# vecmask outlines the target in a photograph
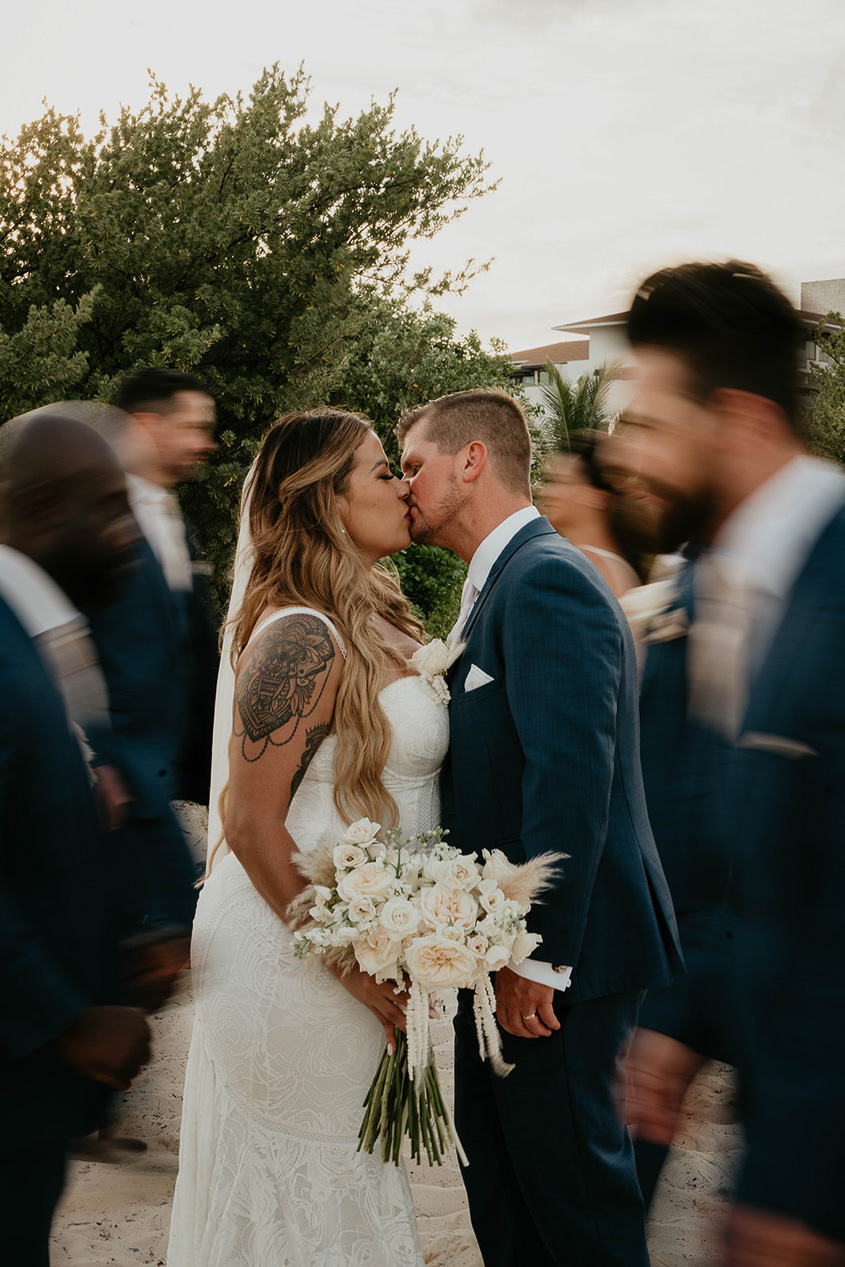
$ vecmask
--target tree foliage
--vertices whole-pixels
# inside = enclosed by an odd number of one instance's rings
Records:
[[[812,450],[820,455],[845,465],[845,329],[842,315],[831,311],[814,332],[813,339],[818,348],[830,358],[829,364],[810,364],[811,379],[814,390],[812,399],[805,416],[805,425],[808,443]]]
[[[565,378],[549,359],[545,368],[550,382],[541,389],[546,421],[554,447],[566,452],[570,451],[570,434],[580,430],[607,430],[613,417],[607,407],[607,394],[614,375],[614,366],[606,364],[580,376],[574,384]]]
[[[455,339],[453,322],[424,305],[430,297],[461,290],[480,266],[470,261],[455,273],[409,272],[409,247],[414,239],[431,237],[490,187],[483,156],[463,153],[461,137],[427,143],[413,129],[395,130],[393,99],[346,120],[328,104],[314,122],[307,119],[308,82],[302,72],[289,78],[276,67],[264,71],[247,98],[222,96],[208,103],[197,89],[180,99],[153,79],[151,99],[138,113],[124,108],[115,123],[86,138],[77,119],[50,110],[0,149],[0,397],[6,417],[66,396],[111,400],[121,374],[138,365],[169,365],[198,373],[217,402],[221,442],[201,481],[183,491],[200,543],[223,579],[234,544],[236,510],[243,478],[263,434],[281,411],[335,401],[370,413],[386,439],[401,408],[460,387],[507,381],[501,349],[485,352],[475,337]],[[436,582],[419,557],[416,599],[427,612],[437,611]]]

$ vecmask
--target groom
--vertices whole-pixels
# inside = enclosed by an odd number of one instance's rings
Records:
[[[639,768],[635,653],[625,618],[597,571],[532,507],[529,481],[531,443],[522,408],[505,392],[474,390],[441,398],[403,417],[398,427],[415,541],[446,546],[470,564],[456,633],[466,646],[451,676],[451,748],[442,777],[443,823],[460,849],[499,848],[515,863],[551,850],[568,854],[558,883],[529,917],[529,927],[544,938],[535,958],[496,973],[496,1000],[505,1058],[516,1068],[503,1080],[479,1059],[470,1000],[463,996],[456,1019],[456,1124],[471,1163],[464,1173],[474,1228],[487,1267],[643,1267],[648,1263],[642,1206],[628,1133],[620,1123],[611,1093],[616,1059],[636,1021],[642,990],[668,982],[679,965],[674,916],[647,820]]]

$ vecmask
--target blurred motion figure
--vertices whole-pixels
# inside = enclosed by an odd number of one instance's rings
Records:
[[[570,452],[555,452],[546,461],[539,500],[541,509],[557,531],[585,555],[601,574],[618,599],[644,582],[646,575],[643,556],[634,541],[630,523],[632,507],[628,500],[618,495],[604,468],[601,449],[610,437],[595,430],[572,433]]]
[[[796,312],[767,276],[752,265],[734,261],[724,265],[694,264],[659,271],[640,287],[629,314],[629,335],[639,363],[639,396],[632,408],[628,439],[660,513],[658,550],[686,541],[689,561],[678,581],[674,609],[653,630],[642,690],[643,762],[650,816],[676,906],[688,971],[686,982],[647,997],[629,1061],[629,1122],[659,1149],[671,1142],[684,1093],[706,1055],[728,1059],[740,1068],[748,1146],[729,1230],[728,1257],[733,1267],[770,1263],[804,1267],[845,1261],[845,1222],[841,1194],[845,1170],[845,1087],[841,1059],[845,1030],[845,680],[845,476],[838,468],[805,455],[799,431],[797,352],[802,333]]]
[[[94,714],[103,706],[104,688],[80,606],[93,607],[110,598],[137,530],[129,512],[122,473],[110,447],[85,424],[47,410],[21,427],[4,467],[5,542],[0,548],[0,1213],[6,1259],[18,1267],[47,1267],[50,1223],[63,1186],[68,1138],[93,1129],[106,1087],[125,1089],[149,1055],[147,1024],[140,1009],[120,1006],[119,943],[123,930],[114,860],[102,833],[78,732],[70,728],[69,701],[86,699]],[[63,699],[62,680],[74,687]]]

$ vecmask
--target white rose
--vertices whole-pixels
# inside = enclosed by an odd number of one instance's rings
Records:
[[[491,851],[484,850],[483,855],[486,860],[483,870],[483,876],[485,880],[492,880],[499,885],[507,878],[513,866],[499,849],[495,849]]]
[[[333,860],[335,868],[339,870],[358,867],[367,860],[367,856],[363,849],[357,844],[345,843],[336,846],[333,852]]]
[[[478,976],[478,962],[475,955],[463,944],[435,933],[412,941],[405,953],[405,960],[412,979],[418,983],[423,990],[470,986]]]
[[[466,945],[479,957],[485,957],[487,951],[488,941],[486,937],[478,933],[473,933],[467,939]]]
[[[505,902],[504,894],[494,879],[484,879],[478,887],[478,900],[483,909],[490,914],[496,914],[503,911]]]
[[[515,964],[519,964],[526,958],[531,955],[536,948],[542,941],[542,937],[538,934],[525,931],[521,931],[515,938],[512,944],[511,951],[511,956]]]
[[[469,931],[474,925],[478,909],[476,901],[466,890],[458,888],[448,888],[440,883],[423,890],[420,895],[420,906],[424,919],[432,926],[438,928],[449,923],[453,923],[462,930]]]
[[[389,899],[384,905],[380,913],[380,925],[392,940],[400,940],[415,931],[420,921],[420,912],[407,898],[395,896]]]
[[[350,844],[361,845],[366,845],[374,841],[381,828],[381,824],[373,822],[367,818],[361,818],[350,825],[344,836],[344,841]]]
[[[350,920],[356,923],[369,920],[375,916],[376,910],[375,903],[371,897],[360,895],[349,900],[347,909]]]
[[[398,944],[385,933],[374,929],[366,938],[355,942],[354,951],[357,961],[363,971],[381,981],[387,977],[398,978],[399,971],[396,957]]]
[[[358,897],[369,897],[375,899],[386,896],[394,878],[391,872],[380,861],[366,863],[354,870],[348,872],[342,877],[337,886],[340,897],[349,902]]]
[[[474,856],[461,855],[451,859],[445,859],[433,865],[431,869],[433,879],[446,887],[453,888],[472,889],[480,878],[480,872],[473,860]]]
[[[371,860],[385,859],[387,856],[387,850],[385,845],[379,841],[372,841],[367,844],[366,849],[368,855]]]
[[[419,673],[434,676],[444,674],[457,657],[452,654],[452,650],[440,639],[435,639],[418,649],[410,661],[416,668]]]
[[[496,971],[506,965],[509,961],[511,957],[510,953],[507,948],[500,945],[491,945],[486,952],[486,959],[487,965],[490,971]]]

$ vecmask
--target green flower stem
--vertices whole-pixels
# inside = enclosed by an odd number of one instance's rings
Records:
[[[405,1136],[409,1139],[411,1159],[421,1165],[424,1148],[429,1165],[440,1165],[453,1140],[451,1121],[440,1084],[438,1071],[432,1056],[422,1078],[416,1081],[411,1078],[407,1057],[407,1038],[401,1031],[395,1030],[395,1052],[384,1052],[364,1103],[364,1118],[359,1133],[359,1149],[372,1154],[378,1139],[383,1162],[399,1164]]]

